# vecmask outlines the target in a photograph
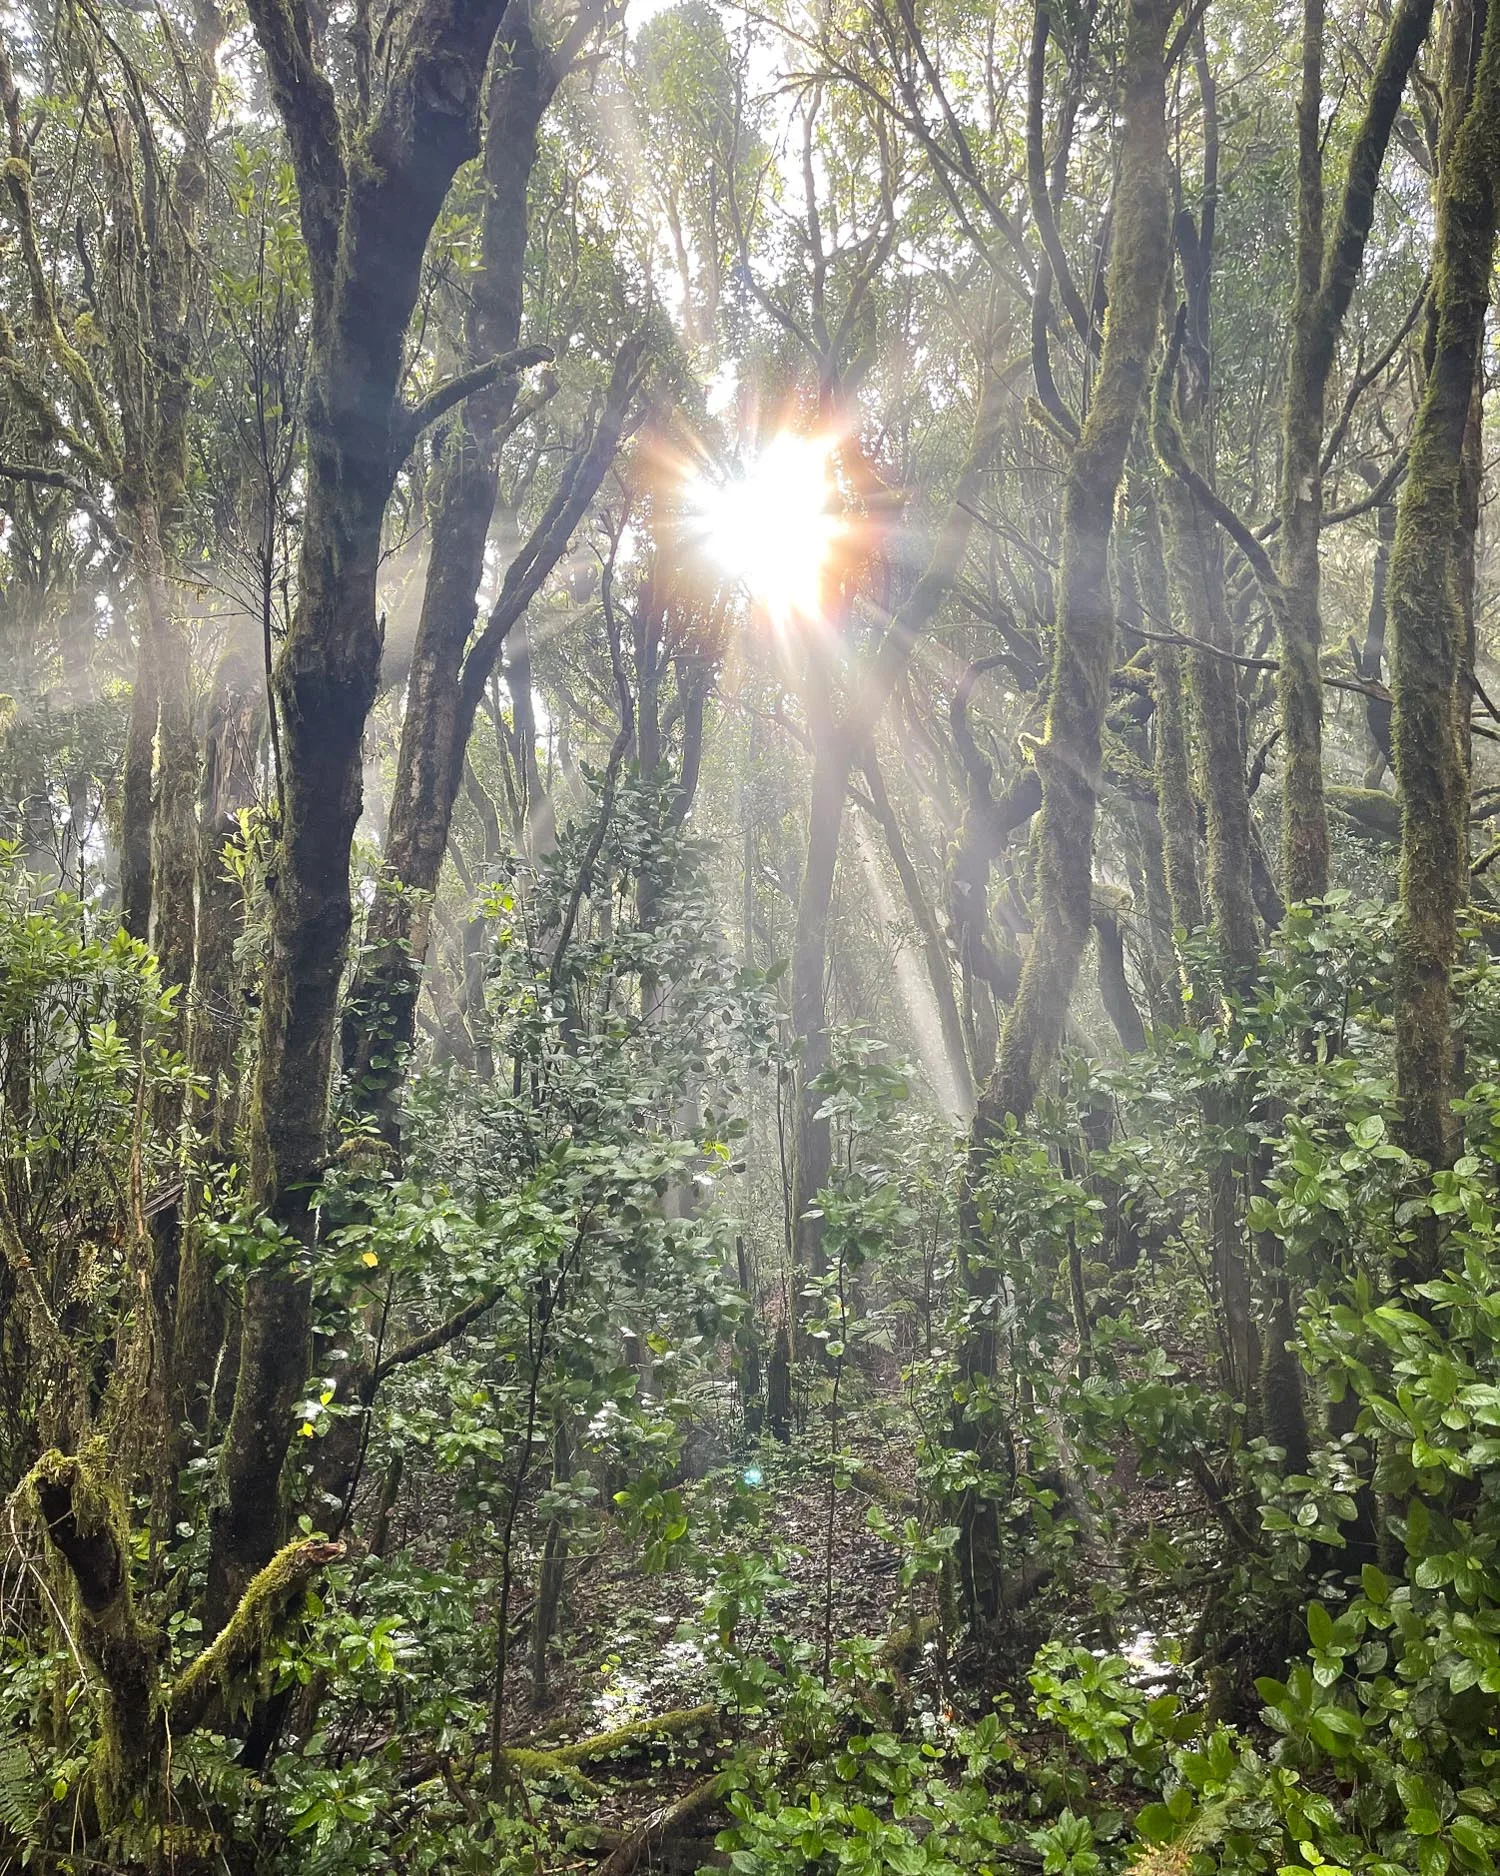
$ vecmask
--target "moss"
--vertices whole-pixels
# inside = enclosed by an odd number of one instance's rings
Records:
[[[715,1726],[721,1711],[714,1705],[672,1711],[630,1723],[555,1749],[509,1748],[502,1754],[507,1771],[524,1778],[555,1778],[568,1780],[590,1795],[599,1795],[599,1786],[582,1774],[580,1768],[610,1758],[624,1756],[651,1745]]]
[[[1328,803],[1350,821],[1352,832],[1363,837],[1387,841],[1400,838],[1401,808],[1397,798],[1381,789],[1335,785],[1328,788]]]
[[[632,1722],[550,1751],[536,1751],[522,1748],[507,1751],[506,1758],[523,1770],[523,1761],[565,1768],[572,1768],[629,1752],[642,1746],[712,1726],[719,1719],[719,1709],[712,1704],[687,1709],[671,1710],[661,1715]]]
[[[1402,837],[1395,980],[1396,1076],[1403,1146],[1433,1167],[1450,1166],[1460,1138],[1452,1109],[1458,1069],[1451,1016],[1451,976],[1467,883],[1468,741],[1463,675],[1469,648],[1474,510],[1465,498],[1466,463],[1477,463],[1476,382],[1496,239],[1500,158],[1500,18],[1488,13],[1471,102],[1464,108],[1465,85],[1448,73],[1449,118],[1443,130],[1447,155],[1439,174],[1432,286],[1437,325],[1431,366],[1412,437],[1388,577],[1394,707],[1392,749],[1402,802]],[[1439,1249],[1436,1226],[1428,1225],[1407,1276],[1428,1275]]]
[[[250,1582],[230,1618],[216,1639],[183,1671],[172,1690],[168,1705],[174,1733],[184,1732],[197,1725],[217,1701],[229,1712],[248,1712],[265,1691],[269,1651],[290,1610],[313,1574],[345,1553],[343,1544],[303,1539],[285,1546]]]
[[[922,1649],[938,1630],[937,1618],[929,1613],[898,1625],[889,1634],[875,1657],[878,1665],[900,1676],[910,1675],[919,1663]]]
[[[163,1637],[135,1613],[129,1577],[130,1547],[123,1498],[107,1472],[102,1444],[95,1442],[73,1456],[53,1450],[42,1455],[20,1486],[17,1497],[35,1513],[62,1568],[53,1571],[73,1640],[88,1668],[101,1733],[92,1751],[91,1796],[100,1826],[106,1830],[122,1817],[149,1780],[163,1741],[153,1702]]]
[[[907,1515],[915,1514],[919,1507],[917,1498],[902,1486],[892,1482],[870,1465],[861,1461],[855,1467],[851,1475],[851,1482],[854,1487],[887,1509]]]
[[[503,1769],[513,1779],[552,1779],[565,1783],[584,1796],[597,1799],[603,1796],[603,1787],[580,1771],[577,1766],[565,1764],[555,1755],[547,1752],[518,1748],[506,1750],[502,1755]]]

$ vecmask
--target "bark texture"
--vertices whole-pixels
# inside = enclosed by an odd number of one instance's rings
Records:
[[[279,1481],[309,1360],[310,1294],[300,1266],[317,1231],[311,1198],[324,1162],[339,983],[350,924],[349,861],[361,805],[363,728],[377,688],[381,648],[376,592],[383,518],[395,475],[419,419],[398,398],[405,333],[418,293],[426,242],[458,166],[476,153],[479,94],[505,0],[423,0],[411,20],[383,97],[366,122],[346,127],[315,52],[313,26],[304,0],[251,0],[251,21],[266,60],[272,97],[290,143],[312,288],[312,325],[306,407],[307,465],[297,602],[273,680],[285,763],[285,811],[269,883],[271,934],[263,989],[259,1054],[250,1121],[252,1197],[286,1233],[286,1254],[247,1284],[237,1386],[223,1453],[221,1505],[212,1540],[204,1627],[214,1634],[274,1550],[281,1524]]]
[[[1434,1168],[1451,1166],[1459,1137],[1451,1102],[1458,1089],[1449,993],[1459,911],[1467,895],[1468,699],[1464,678],[1470,651],[1473,509],[1465,499],[1465,457],[1495,251],[1500,153],[1500,21],[1493,6],[1486,8],[1477,70],[1450,83],[1446,147],[1439,172],[1433,286],[1436,327],[1428,380],[1411,441],[1408,477],[1401,495],[1388,579],[1394,701],[1392,746],[1402,806],[1399,928],[1396,958],[1396,1062],[1403,1145]]]

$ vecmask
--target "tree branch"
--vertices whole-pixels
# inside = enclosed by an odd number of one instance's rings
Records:
[[[1324,515],[1322,524],[1325,528],[1345,523],[1381,506],[1395,490],[1405,474],[1408,463],[1408,451],[1403,448],[1398,453],[1384,476],[1366,495],[1341,508],[1330,511]]]
[[[516,376],[535,365],[554,362],[556,354],[551,346],[536,344],[493,357],[443,383],[413,406],[400,405],[393,421],[392,462],[397,469],[415,445],[422,432],[462,401],[503,378]]]
[[[1026,133],[1027,181],[1033,217],[1055,281],[1070,318],[1087,351],[1094,349],[1094,321],[1073,279],[1054,216],[1049,192],[1044,147],[1044,105],[1046,52],[1051,20],[1045,0],[1040,0],[1036,8],[1028,65],[1028,87]]]
[[[231,1617],[214,1641],[182,1672],[166,1702],[172,1736],[181,1737],[200,1725],[215,1703],[249,1705],[258,1686],[266,1652],[298,1597],[315,1574],[345,1554],[343,1543],[302,1538],[284,1547],[250,1582]]]
[[[0,459],[0,480],[13,480],[56,489],[69,493],[96,524],[101,534],[111,545],[127,550],[129,544],[122,539],[109,516],[101,507],[97,499],[82,482],[65,471]]]
[[[1367,106],[1355,136],[1336,228],[1328,251],[1318,298],[1317,316],[1323,321],[1330,340],[1337,334],[1353,295],[1371,226],[1381,169],[1406,82],[1428,33],[1435,0],[1400,0],[1379,53]]]
[[[1225,530],[1248,563],[1274,613],[1279,616],[1285,608],[1285,590],[1265,549],[1251,528],[1218,495],[1191,464],[1171,412],[1171,400],[1185,331],[1186,307],[1180,306],[1168,348],[1152,394],[1152,443],[1164,468],[1183,482],[1198,503]]]
[[[557,562],[592,501],[624,439],[642,380],[640,361],[645,341],[639,336],[629,339],[618,354],[603,411],[591,434],[570,459],[541,521],[508,568],[484,629],[465,657],[460,682],[460,703],[473,716],[506,637]]]
[[[372,1372],[370,1390],[372,1394],[391,1373],[453,1342],[474,1322],[493,1307],[503,1293],[504,1285],[491,1285],[435,1327],[413,1337],[379,1361]]]

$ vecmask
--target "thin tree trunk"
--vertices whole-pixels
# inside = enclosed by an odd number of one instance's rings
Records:
[[[1167,267],[1169,233],[1165,154],[1163,40],[1167,10],[1161,0],[1138,0],[1130,9],[1122,76],[1122,121],[1107,329],[1093,403],[1070,460],[1064,494],[1061,592],[1046,734],[1034,752],[1043,790],[1039,826],[1039,914],[1016,1000],[1005,1025],[996,1075],[982,1096],[976,1121],[976,1146],[989,1141],[1007,1114],[1025,1118],[1060,1042],[1070,996],[1090,930],[1093,832],[1101,759],[1101,737],[1113,665],[1114,623],[1107,554],[1126,451],[1146,386]]]
[[[862,765],[875,813],[902,885],[910,914],[921,938],[928,977],[937,1007],[947,1063],[961,1111],[966,1119],[972,1115],[974,1100],[973,1078],[955,993],[947,944],[908,851],[872,744],[864,752]]]
[[[819,1113],[823,1097],[812,1085],[829,1061],[825,991],[829,932],[844,802],[853,755],[844,729],[834,723],[826,704],[821,711],[810,710],[815,748],[809,803],[808,838],[798,896],[791,973],[792,1017],[795,1036],[800,1046],[793,1134],[793,1236],[795,1280],[825,1275],[822,1247],[822,1217],[814,1202],[829,1178],[831,1147],[830,1122]]]
[[[1094,921],[1101,998],[1121,1045],[1128,1054],[1140,1054],[1146,1049],[1147,1039],[1144,1025],[1129,984],[1119,914],[1113,906],[1099,906],[1095,908]]]
[[[242,987],[235,952],[244,924],[243,886],[227,870],[225,848],[239,834],[239,817],[255,800],[257,756],[266,715],[258,629],[251,621],[248,633],[228,646],[218,670],[205,742],[198,825],[196,950],[188,1038],[188,1065],[205,1090],[202,1106],[192,1116],[194,1134],[209,1165],[223,1166],[233,1155],[239,1115],[235,1070],[242,1027]],[[226,1293],[195,1231],[192,1206],[185,1214],[185,1240],[176,1301],[172,1367],[171,1426],[191,1425],[200,1436],[207,1432],[211,1410],[207,1391],[224,1342]],[[187,1456],[179,1442],[178,1461]]]
[[[1194,796],[1182,652],[1174,645],[1156,642],[1151,649],[1154,695],[1155,769],[1166,881],[1174,925],[1190,933],[1203,924],[1203,904],[1198,865],[1198,805]],[[1194,634],[1199,626],[1178,590],[1174,609],[1163,547],[1160,516],[1148,492],[1143,490],[1140,501],[1131,503],[1132,512],[1139,510],[1137,565],[1143,602],[1148,604],[1157,632],[1165,631],[1176,616],[1184,631]]]
[[[1302,72],[1298,104],[1298,227],[1295,293],[1283,424],[1280,572],[1285,601],[1280,610],[1280,687],[1284,732],[1283,888],[1291,902],[1320,897],[1329,889],[1329,851],[1322,762],[1322,697],[1319,552],[1322,516],[1322,462],[1327,386],[1337,342],[1360,271],[1386,149],[1407,80],[1428,32],[1434,0],[1400,0],[1381,49],[1364,116],[1357,130],[1337,225],[1325,252],[1322,104],[1325,0],[1304,0]]]
[[[1070,458],[1064,493],[1062,571],[1046,734],[1035,755],[1043,792],[1038,831],[1038,912],[1016,999],[1005,1024],[997,1067],[977,1106],[960,1206],[960,1240],[973,1320],[961,1361],[971,1390],[983,1394],[996,1367],[999,1284],[993,1256],[982,1242],[977,1194],[987,1159],[1008,1118],[1026,1119],[1061,1040],[1069,1002],[1092,923],[1092,856],[1102,737],[1114,652],[1114,616],[1108,569],[1114,510],[1128,448],[1146,389],[1170,255],[1165,124],[1164,35],[1172,7],[1163,0],[1136,0],[1129,8],[1121,74],[1121,125],[1107,324],[1094,399]],[[982,1486],[967,1494],[960,1508],[959,1569],[975,1624],[992,1627],[1003,1607],[996,1503]],[[962,1413],[954,1430],[955,1444],[975,1448],[986,1465],[997,1458],[999,1432],[991,1423],[974,1425]]]
[[[808,712],[814,750],[808,838],[792,957],[793,1031],[802,1050],[794,1128],[793,1209],[796,1268],[822,1275],[821,1220],[807,1214],[829,1171],[828,1123],[816,1115],[822,1099],[810,1085],[828,1059],[825,993],[828,930],[845,795],[854,758],[868,741],[908,663],[914,644],[938,613],[962,567],[973,522],[1005,412],[1004,377],[987,358],[969,451],[956,480],[953,499],[938,531],[928,565],[886,629],[873,660],[839,722],[828,693],[827,671],[814,667],[808,687]]]

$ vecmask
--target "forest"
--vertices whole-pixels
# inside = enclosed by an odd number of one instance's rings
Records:
[[[1465,0],[2,0],[0,51],[0,1870],[74,1876],[696,1876],[1484,1876],[1500,1867],[1500,481],[1484,422],[1500,372],[1487,324],[1500,220],[1500,6]]]

